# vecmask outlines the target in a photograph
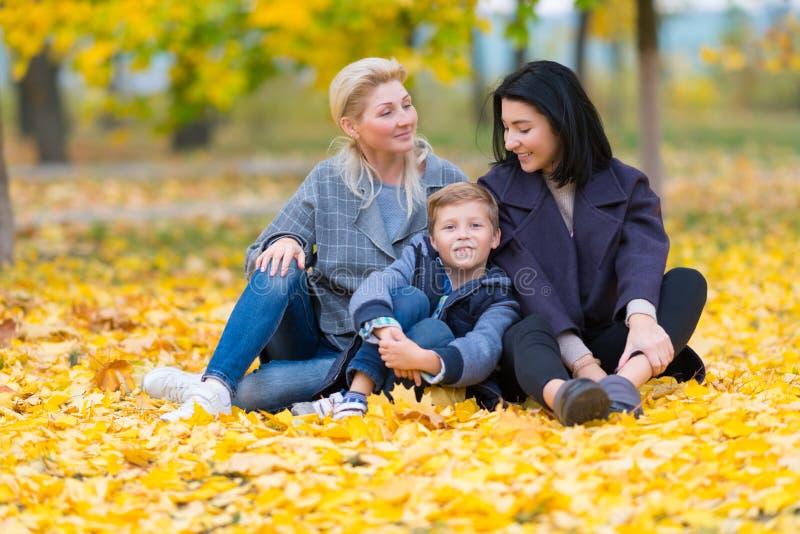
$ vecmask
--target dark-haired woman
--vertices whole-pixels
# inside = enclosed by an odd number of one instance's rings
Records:
[[[501,243],[492,258],[512,278],[524,318],[505,333],[501,372],[505,400],[520,400],[529,395],[551,410],[562,424],[571,425],[608,417],[611,412],[641,413],[640,387],[653,376],[670,375],[679,380],[703,380],[706,372],[701,358],[687,346],[706,301],[706,282],[700,272],[678,267],[664,274],[669,244],[662,222],[659,197],[649,187],[646,175],[614,158],[599,116],[573,71],[553,61],[533,61],[505,78],[493,95],[493,145],[495,160],[492,170],[478,181],[496,196],[500,207]]]

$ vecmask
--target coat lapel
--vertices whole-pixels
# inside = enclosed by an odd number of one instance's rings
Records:
[[[600,267],[608,252],[618,239],[622,226],[624,214],[618,208],[628,200],[612,170],[609,168],[593,175],[589,182],[577,191],[576,195],[574,213],[574,226],[577,246],[581,253],[582,263],[592,267],[592,273]]]
[[[413,212],[411,217],[405,221],[398,233],[393,243],[396,251],[396,255],[398,258],[402,250],[403,244],[409,237],[425,230],[428,226],[426,205],[418,206]],[[429,153],[425,162],[425,169],[420,179],[426,192],[426,198],[445,185],[443,180],[442,163],[435,155]]]
[[[515,232],[506,238],[512,238],[530,252],[538,265],[544,272],[540,274],[559,291],[556,297],[561,301],[565,308],[573,313],[580,310],[579,288],[572,281],[578,279],[578,262],[575,244],[565,224],[553,197],[548,190],[540,173],[526,173],[517,169],[501,199],[515,223]]]
[[[355,219],[354,226],[368,237],[374,245],[392,258],[398,258],[408,237],[425,230],[427,226],[427,210],[425,206],[417,206],[414,210],[411,217],[404,222],[394,241],[389,239],[378,203],[374,200],[368,207],[360,210]],[[444,185],[441,160],[430,152],[425,160],[425,169],[421,177],[422,184],[426,189],[426,197]],[[359,185],[362,195],[367,193],[366,180],[371,179],[363,173]]]
[[[395,244],[399,243],[405,240],[410,236],[425,230],[427,226],[427,210],[423,207],[417,207],[412,214],[412,218],[405,220],[394,241]]]

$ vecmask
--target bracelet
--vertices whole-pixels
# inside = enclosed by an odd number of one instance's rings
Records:
[[[592,358],[588,359],[580,358],[576,363],[580,362],[580,365],[577,365],[572,368],[572,374],[575,375],[579,371],[588,366],[594,364],[601,366],[601,361],[596,358]]]

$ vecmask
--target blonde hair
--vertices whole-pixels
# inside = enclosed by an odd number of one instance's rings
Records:
[[[428,214],[429,233],[432,233],[437,216],[439,210],[444,207],[471,201],[476,201],[481,203],[485,207],[493,229],[495,232],[499,227],[498,205],[493,195],[487,190],[481,186],[470,182],[459,182],[450,184],[437,191],[429,197],[427,210]]]
[[[407,75],[405,68],[395,59],[373,58],[365,58],[345,66],[332,80],[329,90],[329,104],[332,117],[337,126],[342,130],[341,119],[345,117],[357,120],[361,117],[365,110],[367,100],[379,85],[392,81],[405,82]],[[341,169],[343,181],[350,191],[362,200],[362,207],[368,206],[376,197],[380,189],[375,187],[377,172],[367,161],[355,140],[349,137],[337,137],[331,145],[338,147],[335,158]],[[410,219],[415,204],[425,204],[425,191],[421,182],[419,166],[432,151],[430,145],[422,138],[415,136],[413,150],[406,154],[400,183],[405,187],[407,215]],[[366,193],[360,192],[359,183],[362,173],[370,177]]]

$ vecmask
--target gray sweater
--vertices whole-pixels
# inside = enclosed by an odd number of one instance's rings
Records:
[[[321,162],[310,172],[297,191],[247,251],[245,269],[248,279],[253,271],[256,258],[274,241],[283,237],[292,237],[300,243],[305,252],[310,290],[318,302],[318,325],[323,334],[338,348],[345,348],[354,334],[348,306],[351,295],[371,272],[385,268],[397,258],[413,236],[427,228],[427,214],[425,205],[416,206],[393,240],[388,237],[378,203],[372,202],[367,208],[361,209],[362,201],[347,188],[341,176],[341,171],[333,157]],[[421,180],[428,196],[448,184],[467,180],[466,175],[452,163],[429,153]],[[369,177],[362,174],[360,185],[363,192],[367,189]]]

